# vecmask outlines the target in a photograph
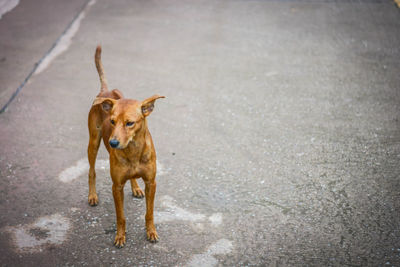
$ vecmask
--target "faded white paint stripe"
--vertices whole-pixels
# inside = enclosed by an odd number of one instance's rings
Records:
[[[65,183],[66,183],[70,182],[74,180],[83,175],[87,174],[89,170],[89,166],[87,158],[83,158],[78,161],[72,166],[67,168],[60,173],[58,179]],[[96,161],[96,169],[107,170],[109,170],[109,160],[107,159],[99,159],[97,160]],[[157,175],[162,175],[166,172],[165,171],[161,163],[157,161]]]
[[[189,221],[194,222],[203,220],[207,217],[203,214],[199,213],[193,213],[177,206],[174,202],[172,197],[168,196],[163,196],[161,199],[161,205],[167,209],[166,211],[158,212],[155,215],[156,219],[154,219],[158,222],[176,221],[177,220]]]
[[[68,218],[64,217],[59,214],[54,214],[54,215],[42,217],[35,221],[34,223],[20,226],[12,227],[8,227],[6,230],[12,234],[12,239],[15,244],[16,248],[21,252],[30,252],[41,251],[40,247],[45,244],[49,244],[60,245],[66,238],[67,233],[70,228],[71,224]]]
[[[70,182],[83,175],[88,172],[89,168],[89,165],[87,159],[83,159],[79,160],[75,165],[68,168],[62,171],[59,175],[59,180],[60,180],[65,183]],[[101,160],[101,159],[96,161],[96,168],[100,168],[104,170],[109,168],[109,160]]]
[[[190,211],[184,209],[175,204],[174,199],[167,195],[160,197],[161,202],[161,206],[165,208],[165,211],[161,211],[155,212],[155,220],[159,223],[167,222],[172,221],[188,221],[193,223],[197,223],[192,225],[201,230],[204,226],[197,222],[203,222],[207,221],[207,216],[201,213],[194,213]],[[208,219],[212,226],[216,227],[222,224],[223,218],[221,213],[213,213]]]
[[[219,226],[222,222],[222,214],[219,213],[216,213],[212,214],[209,218],[209,220],[213,226]]]
[[[66,183],[71,181],[82,175],[89,169],[89,165],[87,161],[81,160],[79,160],[75,165],[68,168],[63,171],[59,174],[59,178],[62,182]]]
[[[231,253],[233,245],[231,241],[226,239],[221,239],[214,243],[208,248],[207,253],[211,255],[219,255]]]
[[[19,3],[19,0],[0,0],[0,19],[1,19],[3,15],[15,8]]]
[[[190,261],[188,262],[186,266],[195,267],[200,267],[217,266],[218,264],[218,260],[213,256],[217,255],[221,255],[228,254],[232,251],[233,245],[231,241],[226,239],[220,239],[208,247],[206,251],[205,252],[201,254],[197,254],[193,255]]]
[[[48,67],[52,61],[62,53],[68,49],[72,42],[72,38],[74,37],[78,30],[80,26],[80,24],[86,13],[89,7],[93,5],[96,1],[97,0],[91,0],[85,8],[79,15],[75,20],[70,27],[58,41],[55,46],[50,52],[50,53],[46,55],[44,59],[41,61],[34,74],[38,74],[40,73]]]

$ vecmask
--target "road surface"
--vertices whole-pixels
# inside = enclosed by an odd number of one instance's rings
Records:
[[[21,0],[0,19],[0,103],[2,107],[28,76],[27,81],[0,117],[0,261],[2,266],[266,266],[400,266],[400,260],[400,115],[400,11],[392,1],[311,0],[155,1],[104,0],[34,1]],[[129,185],[125,187],[125,211],[127,218],[127,244],[122,250],[114,247],[115,215],[107,153],[102,144],[97,161],[97,187],[100,203],[95,208],[87,205],[87,115],[91,104],[100,87],[93,57],[97,43],[103,46],[103,62],[110,87],[120,89],[127,97],[142,100],[157,93],[168,97],[158,101],[148,121],[158,156],[157,191],[155,205],[155,223],[160,239],[156,245],[146,241],[144,218],[145,202],[131,197]]]

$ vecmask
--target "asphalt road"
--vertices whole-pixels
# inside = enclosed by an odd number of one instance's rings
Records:
[[[400,12],[393,2],[384,0],[354,1],[347,0],[183,1],[78,0],[70,1],[22,1],[0,19],[0,104],[4,105],[30,72],[34,73],[0,118],[0,262],[2,266],[186,266],[400,266],[400,261],[400,74]],[[97,187],[100,203],[95,208],[87,205],[87,114],[100,86],[93,58],[97,43],[103,45],[103,63],[110,86],[121,90],[127,97],[142,100],[154,94],[166,95],[166,99],[159,100],[148,121],[158,156],[157,192],[155,206],[155,223],[160,239],[156,245],[146,241],[144,218],[145,202],[131,197],[129,185],[125,189],[125,211],[127,218],[127,245],[121,249],[114,248],[115,220],[107,153],[102,145],[97,166]]]

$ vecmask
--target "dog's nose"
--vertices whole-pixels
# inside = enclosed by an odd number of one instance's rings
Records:
[[[118,147],[119,143],[119,141],[115,139],[113,139],[109,141],[110,146],[114,148]]]

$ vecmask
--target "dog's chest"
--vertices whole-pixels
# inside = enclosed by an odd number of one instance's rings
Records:
[[[150,161],[151,156],[150,153],[142,153],[140,154],[131,155],[128,157],[119,157],[118,160],[119,165],[123,171],[129,177],[136,177],[141,176],[142,172],[146,167]]]

